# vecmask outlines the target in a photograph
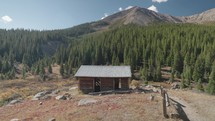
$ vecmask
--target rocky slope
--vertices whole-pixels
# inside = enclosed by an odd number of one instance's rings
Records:
[[[211,9],[206,11],[199,14],[196,14],[191,16],[181,17],[181,20],[186,23],[197,23],[202,24],[206,23],[215,22],[215,8],[213,9]]]
[[[201,13],[189,16],[184,16],[178,17],[165,14],[158,13],[147,9],[135,6],[129,9],[122,11],[118,12],[103,19],[95,22],[93,22],[94,28],[100,28],[96,30],[98,30],[110,27],[114,27],[119,26],[130,24],[135,24],[143,26],[146,26],[151,24],[162,23],[195,23],[202,24],[210,22],[215,22],[215,8]]]

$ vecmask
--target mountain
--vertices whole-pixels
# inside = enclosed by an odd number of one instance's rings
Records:
[[[206,11],[199,14],[197,14],[189,16],[181,17],[181,20],[186,23],[195,23],[202,24],[206,23],[215,22],[215,8],[213,9],[211,9]]]
[[[110,25],[121,25],[134,24],[143,25],[143,26],[155,23],[180,23],[183,21],[180,18],[169,15],[162,14],[149,10],[145,8],[141,8],[136,6],[131,8],[114,14],[107,17],[100,21],[102,21],[108,23]]]
[[[184,16],[178,17],[165,14],[158,13],[147,9],[135,6],[131,8],[114,14],[107,17],[102,20],[101,20],[97,22],[106,23],[106,27],[109,26],[118,26],[130,24],[135,24],[143,26],[146,26],[151,24],[162,23],[193,23],[204,24],[210,22],[215,22],[215,8],[213,9],[211,9],[201,13],[189,16]]]

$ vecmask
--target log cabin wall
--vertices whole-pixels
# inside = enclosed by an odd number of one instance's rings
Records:
[[[79,89],[84,93],[93,92],[94,90],[94,78],[79,78]]]
[[[117,85],[121,85],[119,89],[120,89],[124,90],[129,89],[129,78],[99,78],[101,82],[100,89],[100,91],[114,90],[118,87],[115,87],[115,80],[119,80],[119,83],[122,83]],[[84,93],[94,92],[95,90],[95,78],[93,77],[88,78],[84,77],[80,77],[79,80],[79,89]]]
[[[113,78],[101,78],[101,91],[114,90],[113,84],[114,86]]]

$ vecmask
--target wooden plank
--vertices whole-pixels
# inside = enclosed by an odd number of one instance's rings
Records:
[[[109,90],[107,91],[93,92],[89,93],[89,95],[98,95],[103,94],[101,95],[108,94],[126,94],[131,93],[131,90]]]

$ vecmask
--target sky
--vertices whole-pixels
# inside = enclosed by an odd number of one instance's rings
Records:
[[[96,21],[115,13],[129,8],[132,6],[137,6],[149,9],[160,13],[173,15],[174,16],[186,16],[196,14],[210,9],[215,7],[215,0],[0,0],[0,28],[3,29],[26,29],[43,30],[47,30],[62,29],[67,28],[84,23],[89,22]]]

